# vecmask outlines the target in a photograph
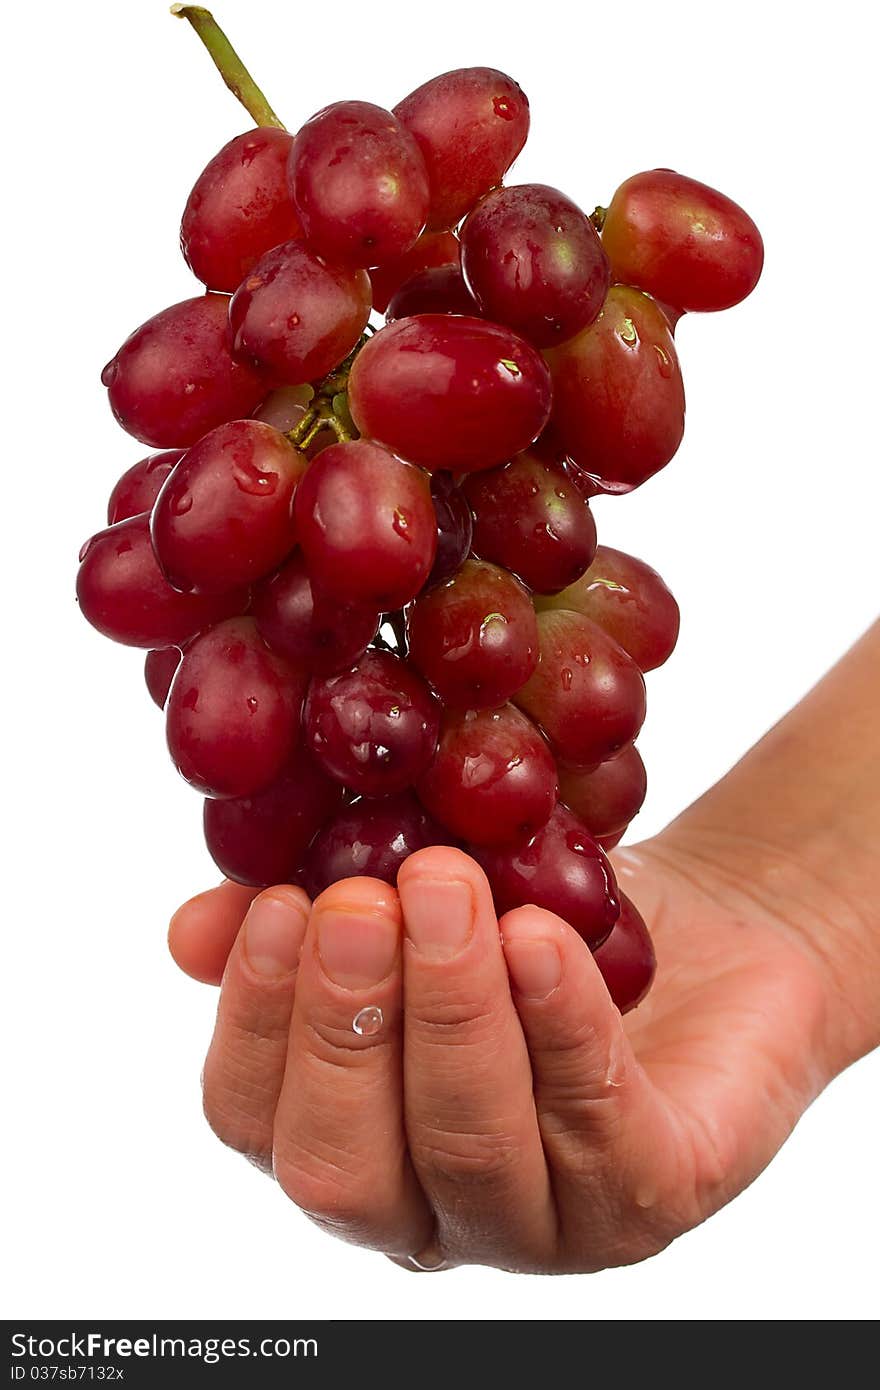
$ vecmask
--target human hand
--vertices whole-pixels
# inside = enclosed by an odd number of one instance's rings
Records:
[[[411,857],[400,874],[399,894],[374,880],[352,879],[328,889],[311,909],[299,889],[272,888],[254,900],[230,952],[204,1081],[206,1114],[219,1137],[272,1170],[289,1197],[333,1233],[424,1267],[475,1261],[524,1271],[581,1272],[645,1258],[729,1200],[761,1170],[839,1063],[828,1030],[829,978],[819,957],[784,915],[750,899],[748,881],[736,885],[692,859],[674,834],[613,856],[623,889],[639,903],[652,928],[659,959],[658,984],[638,1011],[622,1021],[582,940],[560,920],[535,908],[518,909],[497,922],[482,871],[458,850],[435,847]],[[252,893],[227,884],[181,908],[172,926],[171,948],[192,973],[216,973]],[[358,1035],[352,1022],[368,1006],[383,1010],[378,1032]]]

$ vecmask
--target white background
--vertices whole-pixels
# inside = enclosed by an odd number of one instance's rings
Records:
[[[6,617],[2,802],[7,814],[3,983],[5,1152],[5,1316],[537,1318],[541,1319],[864,1318],[877,1315],[878,1056],[857,1065],[818,1101],[769,1171],[727,1210],[643,1267],[557,1280],[471,1269],[419,1278],[319,1233],[267,1180],[217,1143],[200,1117],[199,1074],[216,995],[178,975],[165,950],[165,924],[176,903],[218,877],[200,843],[200,800],[176,778],[164,751],[162,721],[141,687],[141,655],[103,641],[77,615],[72,586],[79,543],[102,524],[106,496],[117,474],[146,452],[114,426],[98,376],[123,337],[153,311],[197,291],[177,250],[177,223],[190,184],[214,150],[247,124],[187,26],[169,18],[163,0],[10,6],[4,22],[4,313],[3,600]],[[641,744],[652,784],[638,832],[657,830],[787,709],[876,616],[878,581],[877,318],[876,7],[871,4],[657,3],[545,5],[447,0],[438,8],[384,1],[310,6],[260,0],[217,0],[218,14],[280,114],[293,126],[326,102],[350,95],[390,105],[432,73],[481,62],[511,71],[532,99],[533,133],[515,176],[559,185],[589,209],[633,171],[665,164],[713,183],[743,203],[763,227],[767,269],[754,297],[729,314],[684,320],[678,335],[689,394],[688,433],[673,465],[633,496],[596,505],[601,539],[643,555],[670,581],[684,612],[681,643],[669,667],[649,678],[649,719]]]

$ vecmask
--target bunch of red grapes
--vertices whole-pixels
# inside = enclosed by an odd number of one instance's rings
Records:
[[[642,917],[619,891],[605,850],[616,844],[645,798],[645,769],[634,743],[645,716],[645,673],[668,659],[678,635],[679,607],[657,573],[639,559],[598,545],[590,498],[633,490],[669,462],[682,439],[685,395],[672,332],[682,312],[721,310],[745,298],[761,274],[763,245],[752,219],[719,192],[665,169],[632,176],[591,216],[554,187],[501,184],[529,133],[529,102],[513,79],[488,68],[466,68],[431,79],[390,110],[348,99],[324,108],[295,134],[268,123],[230,140],[198,178],[182,214],[182,253],[207,292],[161,311],[131,334],[102,374],[114,414],[126,431],[157,451],[125,472],[110,496],[108,523],[82,550],[77,592],[84,616],[108,638],[147,650],[146,685],[166,714],[169,751],[182,776],[203,795],[206,844],[224,875],[248,885],[300,882],[313,897],[338,879],[365,873],[393,883],[405,857],[426,845],[458,844],[484,867],[500,913],[527,902],[555,911],[585,938],[621,1011],[638,1004],[653,979],[654,953]]]

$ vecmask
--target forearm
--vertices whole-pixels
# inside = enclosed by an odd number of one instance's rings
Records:
[[[880,621],[874,625],[809,694],[722,779],[669,827],[667,838],[748,882],[752,894],[795,926],[826,965],[833,982],[839,1045],[847,1061],[880,1042]]]

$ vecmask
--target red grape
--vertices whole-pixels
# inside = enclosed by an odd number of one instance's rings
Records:
[[[198,636],[187,648],[170,689],[167,706],[167,734],[170,753],[183,778],[208,796],[243,797],[263,789],[278,776],[297,742],[306,677],[265,646],[252,619],[242,618],[225,621]]]
[[[273,249],[261,258],[233,296],[230,313],[234,352],[239,359],[255,361],[271,371],[279,383],[298,384],[319,380],[342,362],[355,346],[370,315],[370,283],[364,271],[328,265],[301,241],[291,240]]]
[[[304,874],[304,886],[312,899],[332,884],[348,877],[367,876],[395,885],[400,866],[409,855],[430,845],[450,843],[450,836],[428,814],[409,791],[379,799],[360,798],[342,808],[323,828],[311,846]]]
[[[352,874],[394,883],[407,856],[433,843],[469,849],[488,874],[499,913],[532,902],[569,920],[590,948],[621,1012],[636,1005],[650,986],[655,960],[644,922],[618,890],[606,853],[626,832],[646,796],[646,771],[634,743],[645,715],[645,673],[667,660],[678,638],[679,606],[657,573],[635,557],[598,545],[591,498],[635,489],[671,460],[683,436],[686,399],[672,332],[683,312],[729,307],[749,294],[762,272],[762,238],[743,210],[715,190],[665,169],[635,175],[590,216],[554,186],[502,184],[529,131],[529,101],[511,77],[483,66],[442,73],[390,110],[359,100],[333,102],[289,135],[207,11],[175,5],[191,19],[225,81],[258,126],[228,142],[199,175],[182,215],[181,250],[209,293],[165,309],[131,335],[102,374],[121,426],[158,450],[122,475],[108,500],[109,527],[83,546],[76,593],[88,621],[115,640],[148,648],[143,673],[152,700],[165,709],[169,749],[182,775],[205,795],[205,840],[222,872],[254,889],[285,881],[316,893]],[[341,23],[331,14],[328,54]]]
[[[398,320],[371,337],[354,361],[349,382],[349,405],[359,431],[380,441],[398,455],[429,469],[440,468],[457,472],[496,466],[528,446],[543,428],[549,415],[551,390],[549,374],[537,351],[510,330],[472,317],[429,314]]]
[[[187,201],[182,220],[180,238],[183,255],[196,276],[210,289],[232,293],[264,253],[282,242],[302,234],[288,185],[287,166],[293,136],[276,127],[258,127],[233,138],[215,155],[197,179]]]
[[[523,686],[536,667],[538,648],[537,621],[527,593],[513,576],[501,568],[476,560],[468,560],[448,579],[427,590],[413,605],[408,618],[409,653],[412,663],[433,686],[444,703],[464,709],[490,709],[504,702]]]
[[[533,591],[552,594],[581,577],[596,553],[596,528],[588,503],[563,464],[546,462],[527,451],[499,469],[471,474],[462,486],[474,514],[473,549],[479,556],[510,569]]]
[[[613,756],[636,738],[645,716],[645,685],[641,672],[628,654],[597,625],[577,612],[558,610],[538,614],[540,660],[527,685],[515,695],[515,702],[538,723],[561,759],[579,766],[594,766]]]
[[[437,549],[434,563],[427,582],[428,586],[448,577],[464,562],[470,550],[472,538],[472,515],[464,493],[456,484],[452,474],[436,470],[431,476],[431,492],[437,525]]]
[[[373,268],[369,272],[372,288],[372,307],[377,313],[384,314],[395,292],[411,278],[428,268],[458,264],[460,255],[458,239],[452,231],[424,232],[409,250],[400,257]]]
[[[263,638],[271,648],[300,668],[321,674],[331,674],[350,667],[358,660],[375,636],[379,625],[379,612],[345,605],[313,590],[302,553],[297,549],[278,572],[255,588],[251,610]]]
[[[431,569],[437,548],[437,525],[427,476],[413,465],[400,460],[379,445],[365,439],[333,445],[322,451],[307,471],[296,497],[296,522],[310,577],[317,587],[343,601],[354,601],[375,611],[398,609],[420,591]]]
[[[145,683],[151,698],[160,709],[164,709],[172,680],[182,658],[182,652],[176,646],[172,646],[148,651],[145,659],[144,672]]]
[[[620,893],[620,914],[608,937],[594,952],[594,958],[614,1003],[622,1014],[634,1008],[642,1001],[650,989],[656,970],[656,957],[650,935],[642,917],[629,898]]]
[[[729,308],[750,295],[760,277],[764,255],[763,242],[754,221],[737,204],[713,188],[668,169],[655,169],[631,177],[618,188],[605,214],[602,239],[616,278],[643,290],[681,311],[711,311]]]
[[[445,714],[441,725],[440,740],[434,759],[418,780],[418,796],[434,817],[460,838],[481,845],[504,845],[529,839],[546,823],[555,805],[557,793],[557,770],[549,748],[534,725],[515,707],[507,703],[498,709]]]
[[[149,513],[124,520],[98,533],[82,548],[76,595],[85,618],[107,637],[127,645],[151,649],[179,645],[215,622],[243,611],[249,599],[246,589],[218,595],[184,594],[172,587],[162,572],[151,545]]]
[[[594,835],[596,842],[607,853],[616,847],[622,839],[628,827],[624,828],[608,835]]]
[[[553,380],[553,424],[566,454],[606,492],[626,492],[640,485],[672,459],[683,436],[685,403],[682,378],[669,324],[659,307],[646,294],[625,285],[613,285],[597,320],[570,342],[546,352]]]
[[[290,386],[283,386],[272,390],[260,404],[253,417],[267,423],[283,433],[287,433],[296,427],[305,415],[314,396],[313,388],[308,383]]]
[[[644,673],[662,665],[672,653],[679,633],[680,615],[678,604],[658,573],[644,562],[624,552],[600,545],[597,549],[594,561],[583,577],[557,595],[536,599],[538,609],[566,609],[580,612],[603,628],[632,658]]]
[[[186,591],[221,592],[260,578],[278,566],[295,545],[293,507],[294,493],[306,467],[306,459],[280,432],[257,420],[241,420],[218,426],[187,452],[165,483],[153,510],[150,527],[155,551],[164,571],[174,586]]]
[[[634,745],[630,745],[614,758],[607,760],[591,770],[560,767],[560,798],[584,823],[594,837],[607,838],[624,831],[640,810],[646,796],[647,782],[644,764]]]
[[[534,905],[554,913],[571,925],[593,950],[606,938],[618,917],[620,908],[618,891],[613,871],[604,853],[574,814],[559,803],[546,823],[526,845],[499,848],[473,847],[473,854],[486,872],[499,915],[523,905]]]
[[[411,249],[426,223],[429,192],[427,170],[415,139],[390,111],[366,102],[349,100],[330,104],[305,123],[293,141],[288,171],[290,186],[306,239],[320,255],[335,263],[358,267],[378,266],[399,258]]]
[[[408,280],[395,292],[388,305],[386,317],[389,322],[417,314],[440,313],[479,316],[480,311],[464,280],[461,268],[457,264],[429,268],[417,273]]]
[[[439,706],[426,685],[404,661],[388,652],[368,651],[353,670],[327,677],[312,678],[303,714],[307,745],[325,770],[353,791],[368,796],[390,795],[411,786],[435,753],[439,724]]]
[[[569,478],[575,485],[582,496],[588,501],[602,493],[603,489],[568,456],[551,419],[545,429],[528,451],[547,463],[563,466]]]
[[[497,70],[481,67],[453,70],[429,80],[402,100],[393,111],[415,137],[424,158],[430,182],[430,206],[428,228],[435,230],[454,227],[480,196],[498,184],[524,145],[529,131],[529,102],[516,82]]]
[[[303,748],[299,746],[293,753],[279,776],[266,788],[249,796],[226,799],[206,799],[204,807],[204,832],[208,849],[216,864],[227,878],[258,888],[294,881],[302,868],[309,845],[326,820],[337,810],[344,796],[342,787],[323,772]]]
[[[510,326],[540,348],[564,342],[592,323],[601,310],[610,282],[609,264],[596,230],[587,215],[560,191],[538,183],[496,189],[487,194],[467,217],[461,229],[461,264],[467,285],[486,318]]]
[[[267,391],[264,376],[251,365],[235,361],[231,354],[228,319],[229,300],[223,295],[209,294],[173,305],[142,324],[127,340],[101,374],[114,415],[122,427],[138,439],[158,449],[190,446],[216,425],[250,415]]]
[[[183,456],[183,450],[173,450],[150,455],[136,463],[121,476],[112,491],[108,503],[107,515],[108,525],[113,525],[119,522],[151,510],[165,480],[175,465]]]
[[[657,300],[658,305],[661,309],[669,324],[670,330],[674,335],[677,324],[684,315],[685,311],[674,307],[664,302]]]

